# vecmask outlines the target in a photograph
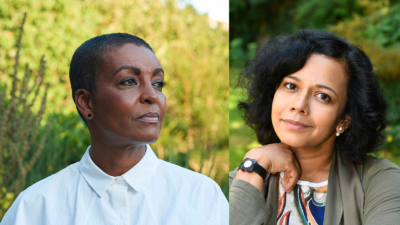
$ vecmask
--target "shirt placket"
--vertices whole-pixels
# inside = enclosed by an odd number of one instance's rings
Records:
[[[128,213],[127,196],[127,192],[128,186],[127,182],[122,178],[124,177],[116,177],[113,182],[113,183],[111,187],[108,191],[110,191],[112,198],[112,204],[116,213],[118,214],[118,221],[114,221],[116,225],[128,225]]]

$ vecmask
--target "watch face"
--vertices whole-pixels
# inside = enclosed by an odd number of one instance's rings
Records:
[[[252,164],[251,160],[246,160],[244,163],[244,167],[247,168],[251,166]]]
[[[247,158],[243,160],[239,167],[242,171],[253,172],[253,171],[258,174],[265,180],[267,173],[267,172],[263,167],[258,164],[257,163],[256,159]]]
[[[246,158],[241,164],[239,168],[244,171],[248,171],[249,172],[253,171],[253,167],[255,163],[256,165],[256,160],[254,159]]]

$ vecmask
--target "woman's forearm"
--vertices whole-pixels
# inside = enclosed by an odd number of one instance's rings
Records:
[[[238,170],[237,175],[236,173],[235,179],[240,179],[245,181],[251,184],[257,188],[262,194],[263,191],[263,182],[262,177],[258,174],[254,172],[248,172],[240,170]]]

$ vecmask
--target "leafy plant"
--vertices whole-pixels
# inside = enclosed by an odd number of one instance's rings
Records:
[[[295,1],[291,0],[282,1],[276,0],[230,0],[230,34],[229,38],[231,51],[230,58],[230,66],[243,67],[243,60],[237,61],[241,56],[236,53],[243,51],[245,55],[252,52],[255,48],[248,43],[254,43],[261,44],[266,40],[272,37],[282,34],[289,34],[304,28],[310,28],[323,29],[338,22],[352,18],[354,14],[364,15],[367,9],[366,4],[361,4],[361,0],[334,0],[330,1],[310,0],[299,0]],[[362,0],[365,1],[376,1],[374,0]]]
[[[382,3],[378,9],[376,4],[372,4],[370,12],[367,16],[363,16],[355,15],[353,19],[341,22],[333,26],[329,26],[329,30],[347,39],[352,43],[355,43],[363,49],[370,58],[377,74],[382,81],[386,82],[400,79],[400,64],[398,63],[400,59],[400,33],[398,28],[400,25],[400,18],[398,15],[398,11],[400,8],[400,3],[390,5]]]
[[[26,64],[22,82],[18,77],[18,72],[19,60],[23,30],[26,15],[25,13],[20,29],[13,73],[12,76],[12,86],[10,96],[7,95],[7,85],[5,85],[0,93],[0,185],[1,189],[0,194],[0,217],[4,214],[14,199],[24,188],[26,176],[37,160],[43,148],[49,128],[49,123],[46,127],[41,139],[37,141],[41,122],[46,105],[46,100],[48,85],[45,89],[45,92],[40,102],[39,112],[35,113],[32,109],[36,101],[39,96],[39,92],[43,83],[43,78],[45,67],[44,57],[41,58],[39,71],[33,84],[29,86],[31,74],[28,64]]]

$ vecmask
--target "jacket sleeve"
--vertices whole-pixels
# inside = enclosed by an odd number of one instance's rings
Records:
[[[366,164],[364,173],[365,173],[363,182],[364,194],[364,219],[363,224],[368,225],[373,225],[377,224],[382,225],[389,225],[400,224],[400,168],[386,159],[370,159]]]
[[[249,183],[245,181],[238,179],[234,179],[237,172],[237,167],[235,170],[229,173],[230,182],[229,199],[229,219],[230,225],[255,224],[263,224],[267,219],[267,209],[266,202],[264,197],[256,187]]]

